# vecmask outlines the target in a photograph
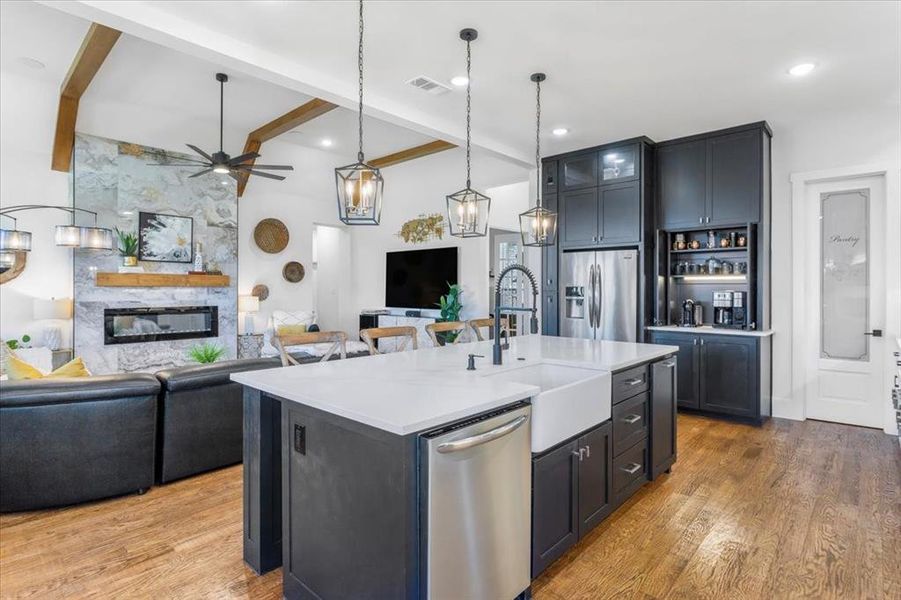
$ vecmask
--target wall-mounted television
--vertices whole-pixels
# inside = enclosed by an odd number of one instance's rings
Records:
[[[448,284],[458,283],[458,251],[457,247],[391,252],[386,253],[386,287],[385,306],[393,308],[405,308],[434,309],[439,301],[439,297],[447,293]]]

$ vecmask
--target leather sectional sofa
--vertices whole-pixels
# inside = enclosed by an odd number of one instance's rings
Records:
[[[4,381],[0,387],[0,512],[32,510],[67,505],[137,492],[142,493],[156,483],[163,483],[241,462],[243,451],[243,399],[241,386],[228,378],[234,372],[280,367],[278,358],[237,360],[170,369],[151,374],[127,374],[81,378]],[[316,358],[303,358],[300,362],[316,362]]]

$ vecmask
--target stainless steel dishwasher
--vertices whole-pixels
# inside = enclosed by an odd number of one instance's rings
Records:
[[[427,597],[434,600],[511,600],[530,586],[531,502],[530,406],[521,404],[425,434],[421,441],[426,472],[426,581]]]

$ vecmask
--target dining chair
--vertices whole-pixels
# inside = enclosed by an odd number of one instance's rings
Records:
[[[361,330],[360,335],[369,348],[370,355],[377,355],[381,353],[374,343],[379,339],[386,338],[402,338],[396,347],[395,351],[403,351],[407,349],[407,345],[411,343],[413,351],[418,349],[417,336],[417,331],[415,327],[409,326],[395,326],[393,327],[381,327],[365,329]]]
[[[442,333],[446,333],[456,332],[456,335],[451,343],[456,344],[460,343],[463,339],[467,330],[467,323],[462,321],[452,321],[448,322],[437,322],[426,325],[425,328],[435,347],[446,345],[446,335],[443,340],[439,338],[437,334]]]
[[[335,352],[339,352],[341,360],[346,358],[346,345],[347,335],[341,331],[320,331],[294,334],[278,335],[273,336],[274,346],[278,349],[283,367],[301,364],[286,351],[287,347],[311,344],[332,343],[318,362],[326,362],[331,359]]]
[[[489,333],[487,340],[492,338],[491,337],[494,325],[494,320],[491,316],[487,318],[471,319],[467,323],[474,333],[478,341],[483,341],[487,338],[482,337],[481,328],[487,328]],[[508,317],[501,317],[501,333],[508,341],[510,337],[509,322]]]

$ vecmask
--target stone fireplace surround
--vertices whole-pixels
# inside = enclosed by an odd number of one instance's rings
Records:
[[[190,179],[196,169],[189,167],[156,167],[149,164],[159,162],[161,151],[156,149],[77,133],[73,158],[73,181],[74,206],[97,211],[99,226],[137,231],[139,211],[193,217],[194,243],[201,242],[205,262],[213,264],[232,280],[228,287],[104,287],[95,285],[96,272],[116,272],[122,260],[116,251],[74,250],[74,353],[82,357],[92,373],[148,372],[189,363],[188,350],[199,343],[212,342],[225,348],[224,359],[236,357],[237,323],[237,205],[236,188],[231,179],[223,186],[221,176],[211,174]],[[170,307],[216,306],[218,314],[218,336],[201,339],[180,339],[105,345],[105,309]],[[146,272],[185,273],[193,267],[185,263],[140,262]]]

